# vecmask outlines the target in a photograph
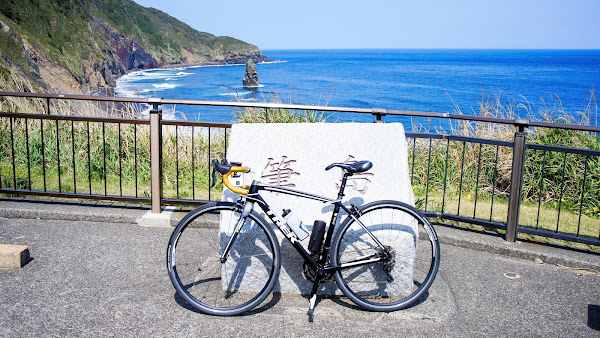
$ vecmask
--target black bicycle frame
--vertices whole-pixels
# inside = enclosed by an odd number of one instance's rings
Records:
[[[248,210],[248,214],[256,202],[274,224],[275,224],[291,243],[296,250],[312,268],[321,275],[329,274],[343,268],[372,263],[384,260],[389,256],[387,250],[383,245],[357,218],[360,216],[358,208],[353,205],[349,208],[343,205],[342,202],[348,174],[345,174],[342,180],[341,186],[336,200],[292,189],[270,185],[266,185],[256,181],[253,182],[245,198],[244,209]],[[271,209],[264,199],[258,193],[262,190],[270,192],[280,193],[320,201],[327,204],[333,204],[334,208],[325,240],[324,244],[319,254],[318,260],[312,257],[301,244],[296,235],[289,227],[286,223],[281,220]],[[337,221],[339,216],[340,209],[342,209],[360,225],[364,229],[380,248],[383,254],[372,255],[364,257],[355,261],[342,263],[336,266],[326,266],[328,255]],[[243,212],[241,219],[245,218]],[[224,255],[229,250],[225,249]],[[247,203],[251,203],[250,207]]]

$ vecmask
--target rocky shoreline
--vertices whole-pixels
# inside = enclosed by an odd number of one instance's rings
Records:
[[[231,57],[226,59],[221,60],[192,63],[178,63],[168,64],[157,67],[152,67],[137,69],[131,69],[124,72],[115,78],[114,86],[112,85],[108,87],[100,88],[96,88],[95,90],[91,90],[90,95],[95,96],[109,96],[114,97],[116,96],[115,91],[118,79],[129,74],[137,72],[155,69],[172,69],[183,68],[202,67],[221,66],[244,65],[250,58],[255,64],[285,62],[285,61],[271,59],[261,53],[256,55]]]

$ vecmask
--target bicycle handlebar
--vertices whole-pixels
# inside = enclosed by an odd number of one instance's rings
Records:
[[[240,188],[233,186],[229,181],[229,179],[233,173],[238,172],[249,172],[251,168],[242,166],[242,164],[237,162],[233,162],[229,163],[226,159],[222,159],[220,163],[217,159],[212,159],[213,173],[213,183],[212,188],[216,183],[216,173],[217,171],[223,175],[223,182],[226,187],[233,192],[244,195],[248,194],[249,186],[244,186]]]

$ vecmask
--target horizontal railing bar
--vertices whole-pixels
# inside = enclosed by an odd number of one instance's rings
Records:
[[[307,110],[354,113],[371,114],[373,113],[373,109],[369,108],[354,108],[346,107],[324,106],[309,105],[289,104],[272,103],[252,102],[241,102],[219,101],[208,101],[186,100],[179,100],[163,99],[160,104],[191,105],[211,106],[234,107],[269,109]]]
[[[138,98],[116,97],[77,95],[61,94],[39,93],[7,92],[0,90],[0,96],[24,97],[31,98],[44,98],[59,99],[82,100],[117,102],[123,102],[151,104],[155,103],[164,104],[187,105],[215,106],[236,107],[261,108],[287,109],[298,110],[309,110],[332,111],[363,113],[371,114],[373,109],[365,108],[331,107],[325,106],[301,105],[270,103],[238,102],[220,101],[184,100],[153,98]]]
[[[451,214],[436,212],[423,212],[424,215],[430,218],[438,218],[455,221],[483,226],[493,227],[498,229],[505,230],[506,226],[504,223],[497,222],[468,217]]]
[[[68,121],[91,122],[120,123],[137,124],[144,124],[148,125],[150,121],[139,119],[126,118],[104,117],[73,116],[61,115],[52,115],[20,113],[16,113],[0,112],[0,117],[25,118],[35,119],[54,120]]]
[[[51,115],[16,113],[0,112],[0,117],[25,118],[35,119],[56,120],[88,122],[122,123],[129,124],[142,124],[149,125],[149,120],[145,120],[128,118],[100,117],[75,116],[61,115]],[[167,125],[192,126],[201,127],[231,128],[232,124],[230,123],[206,122],[185,121],[169,120],[162,120],[160,124]]]
[[[0,91],[0,96],[22,97],[31,98],[61,99],[72,100],[89,100],[94,101],[117,102],[142,103],[148,103],[150,99],[146,98],[134,98],[118,97],[110,96],[112,97],[86,95],[64,94],[40,93],[18,92],[10,92]]]
[[[492,117],[478,116],[474,115],[454,114],[449,113],[429,112],[414,111],[394,110],[386,110],[386,115],[406,116],[423,117],[434,118],[451,119],[466,120],[478,122],[485,122],[503,124],[520,125],[522,120],[516,119],[507,119]]]
[[[584,131],[595,132],[600,132],[600,126],[589,126],[576,124],[572,124],[556,123],[548,122],[530,121],[528,126],[535,127],[549,128],[564,129]]]
[[[509,119],[492,117],[445,113],[396,110],[389,110],[378,108],[362,108],[340,107],[307,105],[272,103],[244,102],[216,101],[186,100],[179,100],[156,98],[134,98],[79,95],[34,93],[12,92],[0,91],[0,96],[24,97],[33,98],[46,98],[80,100],[119,102],[142,103],[151,105],[157,104],[191,105],[233,107],[262,108],[299,110],[309,110],[335,112],[357,113],[364,114],[405,116],[465,120],[479,122],[484,122],[513,125],[524,128],[529,126],[538,127],[552,128],[600,132],[600,126],[589,126],[573,124],[538,122],[520,119]]]
[[[575,148],[556,146],[547,145],[533,144],[526,144],[526,148],[536,150],[556,152],[582,155],[595,156],[600,156],[600,151],[596,150],[586,149]]]
[[[562,240],[574,242],[591,245],[600,245],[600,240],[588,237],[572,235],[573,234],[559,233],[545,230],[541,230],[533,228],[528,227],[518,226],[518,233],[523,233],[531,235],[535,235],[543,237],[547,237]]]
[[[453,141],[463,141],[473,143],[477,143],[502,146],[511,147],[513,146],[513,142],[509,141],[496,140],[477,138],[471,137],[450,135],[444,134],[422,133],[405,133],[406,138],[441,139],[447,139]]]
[[[207,122],[197,122],[187,121],[167,120],[161,120],[161,124],[164,125],[186,126],[203,127],[229,128],[231,128],[233,124],[229,123]]]
[[[73,198],[85,199],[98,200],[110,200],[126,202],[138,202],[150,203],[152,198],[148,197],[143,197],[125,196],[97,194],[85,194],[66,192],[62,192],[33,190],[15,189],[11,189],[1,188],[0,193],[5,194],[31,195],[38,196],[58,197]]]

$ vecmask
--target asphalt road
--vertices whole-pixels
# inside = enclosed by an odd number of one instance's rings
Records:
[[[349,337],[358,336],[561,336],[600,337],[600,273],[574,269],[444,244],[440,271],[427,299],[412,308],[391,313],[370,313],[356,308],[345,300],[337,298],[323,299],[317,306],[313,322],[309,322],[306,312],[309,302],[301,296],[273,295],[259,308],[244,316],[223,318],[204,315],[193,311],[176,295],[168,277],[165,264],[166,246],[171,229],[141,227],[135,224],[102,222],[0,218],[0,243],[29,245],[33,259],[21,270],[0,270],[0,337],[53,336],[339,336]]]

